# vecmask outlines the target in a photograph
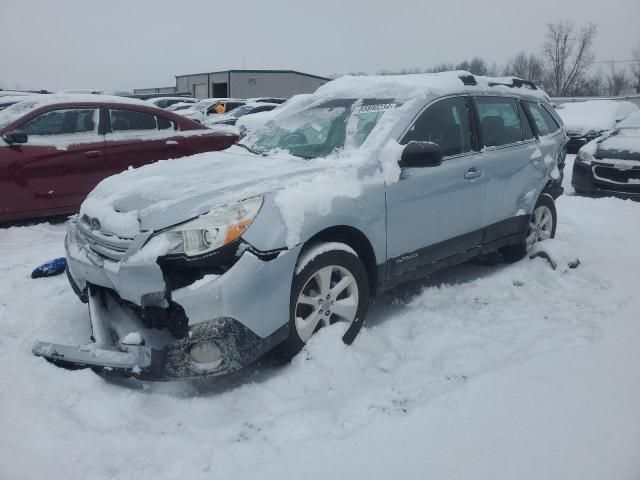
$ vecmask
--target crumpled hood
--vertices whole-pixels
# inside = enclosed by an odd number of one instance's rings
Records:
[[[313,162],[286,155],[264,157],[248,153],[240,147],[235,146],[226,151],[209,152],[179,159],[162,161],[135,169],[131,169],[103,180],[89,195],[81,206],[80,215],[98,219],[103,232],[131,239],[142,231],[156,231],[185,221],[207,212],[213,207],[225,205],[243,199],[276,191],[288,185],[313,176],[315,172],[327,168]]]

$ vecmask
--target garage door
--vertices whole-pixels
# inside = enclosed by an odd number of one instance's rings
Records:
[[[194,96],[199,99],[202,99],[207,98],[208,94],[207,87],[207,83],[202,83],[204,84],[194,84],[193,86],[194,92]]]

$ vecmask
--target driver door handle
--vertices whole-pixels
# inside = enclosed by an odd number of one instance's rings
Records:
[[[464,175],[465,180],[466,179],[474,179],[479,177],[483,174],[482,170],[476,167],[471,167]]]
[[[179,142],[175,140],[167,140],[165,143],[166,145],[171,147],[174,148],[178,146],[179,144]]]
[[[97,158],[101,156],[101,152],[99,151],[87,151],[84,155],[88,158]]]

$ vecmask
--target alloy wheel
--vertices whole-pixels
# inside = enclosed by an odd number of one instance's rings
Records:
[[[534,243],[551,238],[553,227],[553,216],[550,208],[544,205],[539,205],[534,211],[529,223],[526,238],[526,246],[531,247]]]
[[[295,326],[299,337],[305,343],[321,324],[325,326],[338,322],[344,322],[350,324],[355,320],[359,303],[359,294],[356,279],[348,269],[337,265],[330,265],[321,268],[312,275],[301,290],[296,302],[295,311]]]

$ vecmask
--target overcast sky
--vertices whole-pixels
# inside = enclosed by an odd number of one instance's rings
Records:
[[[97,88],[107,91],[175,85],[174,75],[243,67],[243,54],[247,69],[293,69],[321,75],[362,71],[373,73],[379,70],[429,66],[442,62],[457,62],[477,55],[501,63],[521,50],[538,51],[543,43],[546,23],[569,19],[578,24],[595,21],[599,29],[595,45],[597,60],[628,59],[632,49],[640,46],[640,0],[490,0],[486,1],[470,0],[260,0],[228,1],[102,0],[0,0],[0,86],[36,89]]]

